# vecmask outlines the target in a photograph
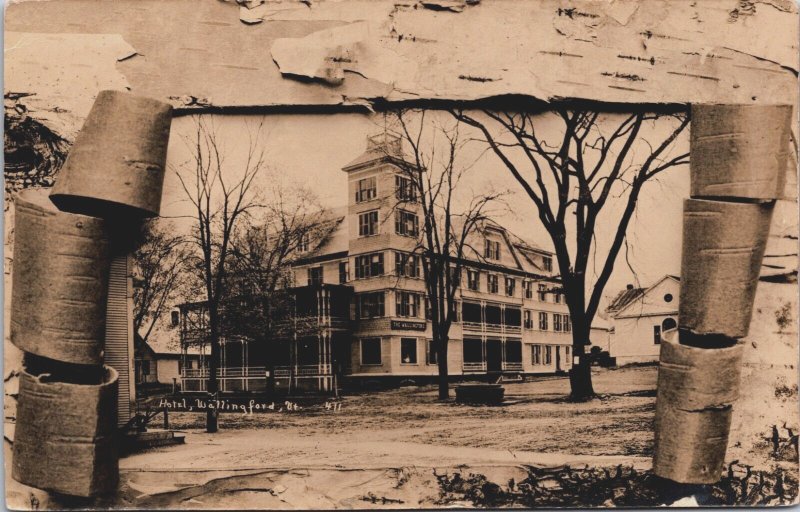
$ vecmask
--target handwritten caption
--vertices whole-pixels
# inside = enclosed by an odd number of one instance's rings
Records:
[[[161,398],[156,407],[170,410],[191,412],[215,409],[221,412],[231,412],[249,415],[259,412],[294,412],[299,411],[304,408],[294,402],[286,401],[282,403],[268,402],[258,402],[252,399],[245,403],[234,402],[224,399],[183,398],[177,399]],[[327,401],[322,405],[322,409],[333,412],[340,412],[342,408],[342,403]]]

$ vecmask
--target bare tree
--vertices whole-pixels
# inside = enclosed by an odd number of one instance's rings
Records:
[[[414,251],[421,260],[431,322],[433,347],[437,359],[439,400],[449,399],[449,376],[447,360],[450,327],[458,315],[457,300],[463,266],[468,257],[482,254],[470,246],[471,237],[488,218],[488,208],[502,196],[503,192],[475,194],[466,202],[456,197],[457,188],[476,161],[464,163],[460,157],[461,150],[467,141],[461,138],[459,121],[447,124],[429,114],[424,110],[398,110],[387,113],[389,123],[386,131],[410,148],[410,158],[398,158],[398,154],[388,154],[407,180],[397,191],[398,206],[410,203],[419,206],[423,217],[421,227],[416,228],[417,245]]]
[[[266,166],[265,152],[259,141],[263,126],[263,119],[255,129],[248,129],[246,146],[242,154],[226,155],[219,141],[219,137],[212,120],[201,117],[197,119],[195,134],[185,140],[192,153],[190,161],[182,166],[177,175],[187,198],[193,207],[194,227],[191,239],[196,246],[208,317],[208,337],[210,348],[208,391],[212,396],[218,393],[218,371],[220,359],[220,339],[222,334],[221,307],[227,294],[227,272],[232,244],[237,232],[248,222],[253,209],[257,207],[255,180]],[[207,416],[207,432],[217,432],[217,409],[209,406]],[[231,164],[225,160],[232,155],[239,161]]]
[[[590,343],[590,329],[605,287],[612,273],[644,184],[665,170],[689,163],[689,153],[672,156],[676,140],[689,124],[686,113],[658,114],[641,112],[623,116],[602,114],[596,111],[558,107],[543,115],[520,112],[499,112],[486,110],[479,112],[451,111],[455,118],[479,130],[486,144],[514,177],[537,208],[539,220],[551,237],[560,271],[560,281],[573,323],[573,350],[579,360],[570,373],[571,395],[573,399],[584,400],[594,395],[589,364],[585,357],[585,346]],[[587,272],[590,256],[597,248],[597,227],[601,212],[610,202],[622,204],[622,212],[616,219],[604,217],[601,223],[615,228],[598,274],[591,277]],[[545,136],[541,126],[552,120],[561,128]],[[661,140],[655,145],[646,139],[656,137]],[[555,144],[549,144],[545,137],[555,137]],[[643,129],[650,128],[650,134],[645,137]]]
[[[143,223],[140,242],[133,255],[134,267],[133,271],[134,287],[133,301],[134,305],[133,322],[134,331],[146,342],[159,319],[174,298],[186,275],[186,267],[190,254],[185,237],[175,233],[174,226],[163,219],[154,219]]]
[[[225,302],[224,322],[226,331],[241,336],[257,346],[250,352],[263,354],[270,377],[270,391],[274,392],[274,372],[278,340],[291,339],[297,330],[308,336],[317,328],[316,316],[313,323],[293,320],[295,301],[290,289],[294,284],[292,264],[326,237],[335,226],[312,192],[304,187],[291,186],[291,190],[278,184],[274,189],[267,206],[263,207],[263,216],[256,217],[254,226],[237,234],[232,243],[229,273],[231,277],[230,296]]]

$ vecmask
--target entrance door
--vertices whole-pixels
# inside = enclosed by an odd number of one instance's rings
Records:
[[[496,339],[488,339],[486,342],[486,352],[487,372],[502,372],[502,344],[500,340]]]

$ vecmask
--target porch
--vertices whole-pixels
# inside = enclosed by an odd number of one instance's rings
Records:
[[[509,373],[519,373],[523,371],[522,352],[522,339],[511,338],[513,339],[486,337],[465,337],[463,341],[463,349],[462,372],[466,374]]]

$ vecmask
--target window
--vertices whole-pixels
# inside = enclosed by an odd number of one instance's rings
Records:
[[[462,304],[462,318],[464,322],[471,323],[478,323],[478,324],[482,322],[482,309],[480,304],[471,302],[464,301]]]
[[[478,291],[479,289],[479,272],[476,270],[467,269],[467,282],[469,290]]]
[[[508,363],[522,363],[522,344],[520,340],[510,339],[505,341],[505,361]]]
[[[515,290],[515,286],[516,280],[513,278],[506,277],[505,280],[505,292],[507,296],[512,297],[514,296]]]
[[[179,325],[179,321],[180,317],[179,311],[171,311],[171,324],[173,327]]]
[[[497,326],[502,325],[502,311],[499,305],[495,305],[487,304],[484,309],[485,315],[485,320],[487,324],[491,324]]]
[[[395,212],[395,223],[396,233],[403,236],[408,236],[412,237],[417,236],[419,227],[417,214],[403,210],[399,210]]]
[[[363,319],[368,318],[382,317],[385,316],[385,301],[384,292],[362,293],[358,298],[358,307],[359,317]]]
[[[357,184],[356,195],[356,202],[358,203],[371,200],[377,197],[376,177],[373,176],[359,180]]]
[[[663,298],[666,303],[668,303],[672,302],[673,298],[673,295],[668,293],[666,294],[665,294]]]
[[[141,369],[142,375],[150,375],[150,361],[148,360],[142,360],[141,363]]]
[[[384,271],[384,266],[383,253],[374,253],[372,254],[363,255],[355,257],[356,274],[356,278],[359,279],[373,277],[383,275]]]
[[[396,175],[395,178],[396,198],[401,201],[410,202],[416,202],[416,190],[412,181],[407,177],[400,176]]]
[[[461,283],[461,269],[455,267],[449,266],[448,269],[450,281],[451,284],[457,286],[455,287],[460,287]]]
[[[539,330],[545,331],[548,330],[548,313],[546,312],[540,312],[538,316],[539,316]]]
[[[378,234],[378,214],[377,210],[375,210],[359,214],[359,236],[363,237],[366,236],[372,236]]]
[[[556,332],[561,332],[562,330],[562,315],[557,313],[553,315],[553,330]]]
[[[421,276],[420,269],[420,261],[419,256],[400,252],[395,252],[395,271],[397,276],[401,276],[417,278]]]
[[[533,365],[542,365],[542,345],[531,345],[531,360]]]
[[[308,252],[310,248],[310,234],[306,232],[301,234],[298,241],[298,245],[297,250],[301,253]]]
[[[458,323],[462,322],[461,321],[461,308],[460,301],[454,301],[452,304],[452,313],[453,322]]]
[[[401,364],[417,364],[417,338],[401,338]]]
[[[424,312],[426,321],[427,320],[432,319],[431,301],[430,301],[429,297],[425,297],[424,302],[425,311]]]
[[[420,296],[419,294],[402,291],[396,291],[396,315],[403,317],[418,317],[420,312]]]
[[[662,339],[661,336],[661,325],[657,325],[653,327],[654,343],[655,344],[661,344]]]
[[[528,299],[532,299],[533,297],[533,291],[532,282],[530,281],[523,281],[523,284],[524,298]]]
[[[349,262],[345,261],[339,263],[339,284],[343,284],[349,281]]]
[[[431,365],[437,364],[438,360],[437,355],[433,341],[434,340],[427,340],[426,364]]]
[[[382,365],[381,348],[381,338],[364,338],[360,340],[361,350],[361,365]]]
[[[463,363],[481,363],[484,361],[483,354],[483,341],[479,338],[463,338]]]
[[[485,258],[495,260],[500,260],[500,242],[487,239],[485,239],[485,249],[484,254]]]
[[[550,257],[544,257],[543,260],[543,266],[546,271],[551,272],[552,272],[552,258]]]
[[[539,301],[544,302],[546,302],[547,298],[547,289],[545,284],[539,284],[538,287],[538,295]]]
[[[546,344],[545,349],[545,364],[548,365],[552,364],[552,346]]]
[[[498,275],[488,274],[487,277],[487,282],[488,292],[491,293],[497,294],[499,289],[498,284]]]
[[[527,329],[533,329],[532,311],[528,310],[524,310],[524,327]]]
[[[674,329],[677,327],[677,323],[674,318],[669,317],[665,319],[664,319],[662,323],[662,332]]]
[[[565,358],[569,365],[570,359],[570,352],[571,347],[569,346],[565,346]]]
[[[558,304],[562,303],[562,298],[563,296],[561,292],[555,292],[554,295],[554,302]]]
[[[566,314],[562,316],[562,323],[563,331],[568,333],[572,331],[571,324],[571,320],[570,315]]]
[[[308,286],[320,286],[323,282],[323,269],[320,265],[319,267],[314,267],[308,268]]]
[[[521,326],[522,314],[520,308],[510,307],[506,307],[504,310],[504,323],[506,326],[519,328]]]

